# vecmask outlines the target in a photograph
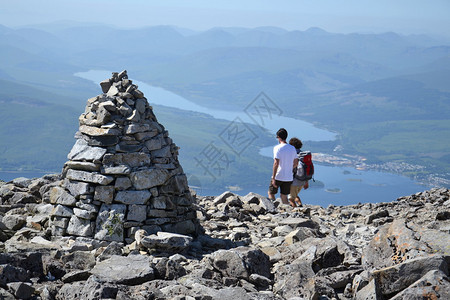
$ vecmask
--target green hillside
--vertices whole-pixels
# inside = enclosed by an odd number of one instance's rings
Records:
[[[2,107],[0,111],[1,126],[0,127],[0,170],[4,171],[17,170],[38,171],[36,170],[59,172],[66,159],[66,157],[73,145],[73,136],[77,129],[77,121],[79,112],[68,106],[64,106],[54,105],[33,99],[23,97],[19,98],[6,98],[0,94],[0,103]]]
[[[402,121],[398,121],[378,122],[363,124],[357,127],[346,128],[342,135],[348,138],[343,140],[343,145],[345,149],[371,158],[372,162],[397,161],[404,161],[409,163],[430,166],[437,172],[445,172],[450,169],[450,153],[448,148],[448,144],[450,139],[450,122],[447,120],[406,120]]]

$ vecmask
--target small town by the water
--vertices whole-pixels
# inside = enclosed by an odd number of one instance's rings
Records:
[[[411,164],[404,162],[389,162],[377,164],[372,164],[366,163],[367,159],[365,157],[358,155],[340,154],[340,156],[322,153],[313,153],[314,161],[316,163],[324,165],[329,165],[341,167],[352,167],[358,170],[372,170],[397,174],[402,175],[410,174],[416,172],[422,171],[426,168],[423,166]],[[450,186],[450,179],[443,178],[441,174],[433,174],[433,173],[426,176],[413,176],[412,179],[413,179],[421,184],[429,186]]]

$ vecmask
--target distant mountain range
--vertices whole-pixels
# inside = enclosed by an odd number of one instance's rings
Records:
[[[242,28],[215,28],[202,32],[169,26],[160,26],[136,29],[121,29],[102,25],[64,22],[16,28],[10,28],[0,25],[0,96],[1,114],[0,149],[4,149],[0,159],[0,169],[39,167],[53,169],[64,162],[76,125],[76,119],[83,110],[86,99],[99,94],[99,88],[87,81],[74,76],[76,72],[94,69],[119,71],[125,69],[137,80],[165,88],[204,106],[240,111],[262,91],[271,97],[289,116],[314,122],[320,126],[340,132],[339,139],[331,143],[311,143],[318,151],[331,151],[340,143],[346,152],[366,155],[373,163],[394,160],[412,162],[427,166],[427,173],[438,173],[445,177],[450,171],[449,129],[450,101],[450,42],[422,35],[400,35],[395,33],[373,34],[339,34],[327,32],[319,28],[311,28],[305,31],[289,31],[276,27]],[[43,156],[33,158],[34,149],[41,148],[47,139],[35,139],[36,131],[19,130],[20,147],[28,149],[26,157],[18,155],[17,141],[9,135],[18,118],[24,128],[32,128],[40,115],[46,115],[46,122],[50,122],[46,138],[65,142],[56,146],[48,157],[58,158],[51,163]],[[196,143],[195,137],[186,140],[186,148]],[[66,123],[64,131],[58,124]]]

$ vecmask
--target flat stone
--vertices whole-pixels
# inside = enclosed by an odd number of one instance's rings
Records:
[[[67,229],[67,234],[71,235],[82,236],[91,236],[93,235],[94,227],[94,223],[89,220],[83,219],[78,217],[74,215],[70,219]]]
[[[88,145],[88,142],[83,139],[78,139],[71,150],[67,156],[69,160],[82,161],[100,161],[107,150],[105,148],[97,147],[93,147]]]
[[[61,204],[67,206],[73,206],[76,204],[77,200],[63,188],[56,186],[58,187],[53,187],[50,191],[50,202],[53,204]]]
[[[104,166],[102,169],[102,173],[108,175],[126,175],[131,173],[131,169],[129,166],[125,165],[120,165],[122,166]]]
[[[111,136],[109,135],[117,136],[121,134],[120,130],[119,130],[115,128],[101,128],[92,126],[82,125],[79,127],[79,131],[90,136]]]
[[[119,137],[114,135],[104,135],[102,136],[90,136],[89,140],[88,141],[88,145],[93,146],[98,146],[105,147],[112,146],[116,145],[119,141]]]
[[[166,202],[167,198],[164,196],[158,196],[160,197],[155,197],[151,199],[151,207],[155,209],[160,209],[164,210],[167,208],[167,204]]]
[[[216,206],[223,203],[226,203],[227,199],[230,198],[235,198],[239,197],[235,194],[229,191],[225,191],[220,195],[214,198],[213,203]]]
[[[180,195],[184,194],[188,189],[189,191],[188,182],[186,176],[183,174],[179,175],[174,176],[167,181],[161,188],[161,192],[164,193],[171,194]]]
[[[110,176],[106,176],[99,174],[82,171],[72,170],[68,170],[67,175],[66,173],[66,178],[73,180],[75,180],[94,183],[102,185],[107,185],[113,181],[114,177]]]
[[[68,161],[65,163],[65,167],[69,169],[80,170],[84,171],[95,172],[100,170],[100,164],[91,162],[73,161]]]
[[[124,153],[128,153],[139,152],[143,147],[143,145],[139,144],[130,143],[126,142],[122,142],[117,145],[116,144],[115,150],[118,152]]]
[[[126,165],[132,168],[145,166],[149,166],[151,162],[150,157],[147,153],[120,153],[118,154],[106,154],[103,159],[103,165],[113,166],[122,165]]]
[[[186,194],[182,197],[172,197],[172,198],[174,202],[178,207],[182,206],[184,207],[188,207],[192,205],[193,201],[192,197],[190,194]]]
[[[145,111],[147,106],[147,100],[143,98],[139,98],[141,99],[136,99],[135,106],[137,111],[142,114],[146,112]]]
[[[6,228],[10,230],[14,230],[15,231],[23,227],[26,223],[26,216],[20,215],[11,214],[11,215],[4,215],[1,221]]]
[[[68,284],[64,284],[57,292],[56,296],[53,298],[53,296],[46,298],[41,298],[46,299],[56,299],[60,300],[65,299],[116,299],[116,295],[118,294],[118,287],[111,284],[103,283],[99,282],[95,276],[91,276],[85,281],[79,281]]]
[[[379,270],[374,271],[372,275],[378,284],[383,295],[390,295],[400,291],[418,280],[428,272],[434,270],[439,270],[448,275],[448,267],[445,258],[441,256],[433,256],[431,257],[424,257],[408,260],[403,263]]]
[[[147,213],[147,216],[153,218],[160,218],[175,217],[176,215],[176,211],[171,211],[156,209],[149,209]]]
[[[146,236],[141,239],[141,245],[146,248],[151,249],[156,249],[168,251],[180,252],[185,249],[189,246],[193,239],[193,238],[189,236],[172,233],[166,232],[159,232],[155,235]]]
[[[166,146],[161,149],[153,151],[151,151],[152,157],[163,158],[168,158],[172,156],[170,149],[170,146]]]
[[[161,148],[163,144],[163,139],[159,137],[160,138],[155,138],[157,137],[150,139],[145,142],[145,146],[146,146],[148,150],[152,151],[154,150],[161,149]]]
[[[318,229],[319,228],[319,224],[310,219],[304,218],[296,218],[291,217],[280,220],[278,223],[280,225],[286,225],[290,226],[294,229],[298,228],[299,227],[306,227],[314,229]]]
[[[88,203],[84,203],[80,201],[81,202],[77,202],[76,207],[80,209],[89,211],[90,212],[98,213],[99,209],[96,205]]]
[[[73,181],[66,179],[65,179],[63,183],[63,187],[65,187],[70,193],[73,197],[77,197],[81,195],[86,195],[91,193],[91,184],[85,182]]]
[[[94,199],[95,200],[100,201],[107,204],[111,204],[113,200],[114,196],[114,187],[112,186],[98,186],[95,188]]]
[[[365,224],[372,224],[373,220],[380,218],[387,217],[389,216],[389,212],[387,210],[383,210],[381,211],[380,211],[373,213],[369,215],[365,218]]]
[[[77,208],[74,208],[73,211],[74,215],[81,219],[90,220],[96,219],[95,218],[97,214],[95,211],[91,211]]]
[[[32,182],[32,180],[28,178],[23,177],[20,177],[13,179],[13,181],[12,181],[14,185],[24,188],[27,188]]]
[[[113,255],[111,258],[98,262],[92,270],[91,273],[97,277],[100,281],[128,285],[137,285],[155,279],[154,269],[151,267],[152,263],[150,256],[136,255],[123,256]]]
[[[142,190],[138,191],[118,191],[116,195],[114,201],[129,205],[135,204],[140,205],[146,204],[149,199],[150,199],[151,195],[150,191],[146,190]]]
[[[134,136],[138,141],[142,141],[150,139],[158,135],[158,130],[156,129],[151,129],[150,131],[140,132],[135,133]]]
[[[115,186],[113,187],[117,190],[125,190],[131,187],[132,185],[132,184],[131,180],[127,177],[117,177],[115,181]]]
[[[127,220],[127,221],[131,221],[142,222],[146,220],[147,214],[147,210],[146,205],[129,205],[128,209]]]
[[[62,205],[56,205],[58,206],[54,207],[50,215],[55,216],[63,217],[67,217],[69,218],[73,216],[74,214],[73,209],[69,207]]]
[[[124,132],[129,135],[139,133],[146,132],[150,130],[150,125],[146,124],[131,124],[126,126],[125,125]]]
[[[168,171],[164,169],[155,169],[151,168],[153,169],[149,169],[132,173],[130,177],[134,187],[139,190],[149,189],[153,187],[162,185],[169,179],[170,175]]]
[[[65,274],[61,279],[64,283],[70,283],[78,281],[84,281],[88,279],[91,275],[91,272],[87,270],[76,270]]]
[[[171,163],[163,164],[159,164],[155,163],[154,166],[155,168],[162,169],[172,170],[178,168],[174,165],[176,164]]]

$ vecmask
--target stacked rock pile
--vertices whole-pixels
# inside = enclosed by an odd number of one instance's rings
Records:
[[[136,230],[143,229],[150,233],[164,231],[188,234],[195,234],[196,230],[195,220],[196,216],[188,186],[187,179],[178,161],[178,149],[169,136],[167,131],[157,120],[143,93],[128,78],[126,70],[119,73],[113,73],[111,78],[100,83],[103,93],[88,100],[85,111],[79,118],[79,131],[75,134],[76,142],[68,156],[69,161],[64,166],[61,185],[53,187],[50,193],[50,201],[54,206],[50,221],[52,235],[67,235],[89,237],[105,241],[132,242]]]

